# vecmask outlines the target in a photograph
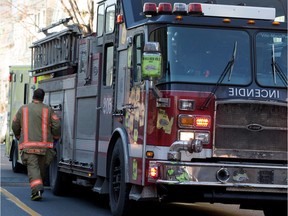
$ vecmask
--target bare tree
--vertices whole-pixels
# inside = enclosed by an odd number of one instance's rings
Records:
[[[76,0],[61,0],[61,3],[64,8],[65,12],[71,17],[73,17],[73,19],[72,21],[76,24],[78,24],[84,35],[91,34],[93,30],[94,9],[94,0],[87,0],[86,5],[86,7],[82,8],[79,7],[79,5]]]
[[[28,33],[34,37],[36,37],[36,32],[31,31],[31,26],[34,27],[36,27],[39,31],[40,29],[41,28],[37,24],[33,18],[32,20],[31,14],[28,14],[32,11],[28,10],[27,10],[24,8],[31,7],[31,5],[23,4],[25,3],[21,4],[17,5],[18,4],[13,3],[13,1],[4,1],[6,2],[1,2],[0,7],[5,3],[7,7],[8,6],[11,7],[9,11],[5,11],[1,16],[2,19],[5,20],[10,23],[17,23],[22,24],[22,26]],[[17,10],[17,17],[11,12],[12,8],[16,10]]]

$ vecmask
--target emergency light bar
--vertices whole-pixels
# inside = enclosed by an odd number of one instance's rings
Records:
[[[162,14],[189,15],[199,15],[216,17],[243,18],[255,19],[270,20],[274,20],[276,16],[276,12],[275,8],[246,6],[230,5],[209,4],[195,3],[186,4],[184,3],[174,3],[173,8],[171,3],[159,3],[158,8],[156,3],[150,3],[145,3],[143,7],[143,13],[147,16],[153,16]]]

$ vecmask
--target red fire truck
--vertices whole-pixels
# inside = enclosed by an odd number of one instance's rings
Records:
[[[241,208],[262,209],[266,216],[274,214],[274,207],[286,216],[287,194],[287,1],[240,1],[236,0],[202,1],[174,1],[104,0],[97,3],[97,33],[84,37],[73,25],[62,31],[50,34],[32,44],[32,72],[35,77],[51,73],[53,78],[38,83],[46,92],[44,102],[52,106],[62,119],[62,139],[55,145],[58,153],[50,169],[50,184],[54,194],[59,195],[72,183],[90,187],[95,192],[108,195],[112,215],[125,215],[134,201],[150,200],[239,204]]]

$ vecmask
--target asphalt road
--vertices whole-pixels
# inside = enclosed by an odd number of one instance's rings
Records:
[[[1,152],[1,185],[0,189],[1,199],[1,216],[24,216],[28,215],[37,216],[67,216],[65,215],[74,216],[84,215],[87,216],[111,216],[107,197],[103,197],[79,186],[72,187],[70,192],[65,196],[54,196],[49,187],[45,187],[45,191],[43,195],[43,200],[38,202],[32,201],[30,199],[30,190],[28,182],[28,178],[26,173],[14,173],[11,167],[11,163],[5,155],[5,145],[0,144]],[[148,203],[139,208],[136,207],[132,215],[147,215],[151,216],[155,215],[159,216],[158,212],[165,216],[176,215],[211,216],[262,216],[264,215],[262,211],[249,210],[239,209],[238,205],[209,204],[205,203],[186,204],[176,203],[161,205],[155,205]]]
[[[62,197],[54,196],[49,187],[45,187],[45,191],[43,195],[43,200],[38,202],[32,201],[30,199],[30,190],[28,178],[26,173],[14,173],[11,167],[11,163],[5,155],[5,145],[1,145],[1,186],[0,190],[1,194],[1,216],[23,216],[27,215],[38,216],[40,215],[45,216],[66,216],[64,215],[75,216],[83,215],[87,216],[98,215],[103,215],[107,216],[111,215],[107,202],[102,197],[102,201],[96,194],[77,186],[73,187],[66,197]]]

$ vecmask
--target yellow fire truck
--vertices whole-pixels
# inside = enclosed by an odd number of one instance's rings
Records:
[[[126,215],[133,201],[151,200],[240,204],[241,208],[262,209],[266,216],[272,215],[275,207],[284,215],[287,207],[287,1],[246,1],[230,0],[204,1],[182,0],[178,1],[138,0],[103,0],[98,2],[97,15],[97,32],[85,37],[72,26],[34,42],[32,46],[32,72],[34,77],[53,73],[53,78],[39,82],[39,86],[46,91],[44,102],[53,107],[62,119],[62,138],[56,146],[58,154],[50,168],[50,184],[54,195],[60,195],[72,183],[90,187],[95,192],[108,195],[112,215]]]
[[[33,91],[38,87],[37,79],[36,77],[32,77],[30,71],[32,66],[26,65],[10,65],[9,68],[9,77],[8,96],[7,119],[7,129],[5,137],[5,154],[9,159],[12,163],[12,170],[15,172],[20,172],[25,171],[25,167],[22,164],[21,157],[19,156],[18,145],[18,141],[15,137],[12,130],[12,124],[13,118],[18,110],[21,106],[28,103],[32,101]],[[38,76],[38,81],[49,78],[51,76],[49,75]]]
[[[5,141],[5,149],[6,147],[5,155],[8,156],[10,161],[12,161],[12,168],[14,172],[19,172],[23,171],[23,168],[21,159],[19,156],[18,146],[18,142],[14,135],[11,127],[13,118],[20,107],[24,104],[29,103],[32,99],[32,95],[34,88],[35,90],[35,85],[33,81],[33,77],[29,76],[29,71],[32,67],[28,65],[13,65],[9,67],[9,78],[8,97],[7,120],[7,129]]]

